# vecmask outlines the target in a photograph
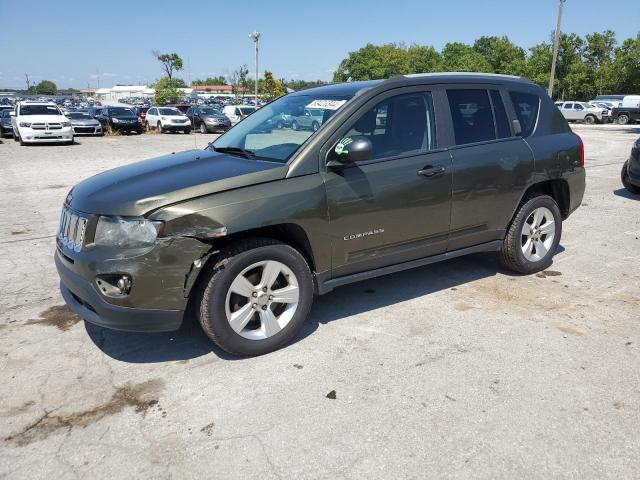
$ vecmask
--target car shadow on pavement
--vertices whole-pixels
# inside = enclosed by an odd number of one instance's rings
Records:
[[[613,191],[613,194],[617,196],[629,199],[640,201],[640,195],[634,194],[630,192],[624,188],[620,188],[618,189]]]
[[[503,268],[498,261],[497,255],[480,253],[372,279],[341,287],[321,297],[316,297],[308,320],[300,333],[291,343],[297,343],[313,333],[320,325],[434,293],[498,274],[513,276],[517,274]],[[117,360],[132,363],[151,363],[187,360],[212,353],[225,360],[241,360],[242,358],[231,355],[218,348],[205,334],[192,313],[188,313],[179,331],[164,333],[135,333],[110,330],[85,322],[85,328],[90,338],[103,353]],[[559,245],[557,253],[563,252],[564,248]]]

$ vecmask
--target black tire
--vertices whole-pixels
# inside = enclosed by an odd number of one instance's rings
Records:
[[[220,348],[235,355],[248,356],[262,355],[278,349],[290,342],[301,329],[309,313],[313,299],[313,278],[304,257],[295,249],[285,244],[269,238],[253,238],[244,240],[230,246],[207,264],[207,271],[202,272],[202,279],[195,293],[199,306],[197,310],[200,322],[204,331]],[[246,268],[254,263],[266,260],[275,260],[284,264],[292,271],[298,280],[299,294],[298,307],[288,324],[277,334],[261,340],[253,340],[245,338],[232,329],[226,317],[225,305],[228,289],[236,277]]]
[[[292,124],[291,128],[295,131],[297,131],[299,128],[297,121],[294,120],[292,123]]]
[[[587,115],[584,119],[584,123],[587,124],[591,125],[596,123],[596,117],[592,115]]]
[[[142,135],[144,130],[143,128],[140,128],[136,130],[136,132],[138,135]]]
[[[145,122],[145,128],[146,132],[150,132],[151,129],[149,123],[147,122]]]
[[[157,124],[157,129],[158,133],[162,134],[163,132],[164,134],[164,131],[161,123],[160,120]]]
[[[185,129],[182,131],[186,134],[190,134],[191,132],[191,128],[187,128],[189,129]]]
[[[625,114],[620,114],[617,118],[617,123],[620,125],[627,125],[629,122],[629,116]]]
[[[625,189],[631,193],[640,195],[640,187],[630,183],[628,172],[628,161],[626,161],[622,167],[621,176],[621,180],[623,185]]]
[[[283,129],[284,127],[284,125],[282,121],[278,121],[276,125],[277,129]]]
[[[314,132],[318,130],[319,128],[319,123],[315,121],[312,124],[312,129]]]
[[[551,263],[556,250],[561,238],[562,228],[562,220],[560,210],[555,200],[550,196],[534,192],[525,196],[517,210],[509,227],[501,249],[500,256],[501,263],[507,268],[519,273],[530,274],[546,269]],[[539,260],[534,262],[530,261],[525,257],[521,246],[523,225],[531,215],[533,211],[540,207],[545,207],[551,211],[554,218],[555,226],[555,237],[545,256]]]
[[[19,134],[18,136],[18,140],[21,146],[25,146],[26,144],[23,140],[21,136]]]
[[[19,140],[19,134],[17,134],[14,130],[13,137],[14,142],[18,142]]]
[[[107,124],[106,127],[107,134],[112,135],[114,134],[114,129],[111,124]]]
[[[199,125],[199,130],[201,134],[205,134],[208,133],[207,127],[206,126],[204,122],[201,122],[200,127]]]

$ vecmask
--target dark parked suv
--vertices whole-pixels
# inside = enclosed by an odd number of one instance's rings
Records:
[[[139,119],[138,115],[130,108],[126,107],[103,107],[95,118],[101,123],[103,130],[108,133],[112,133],[116,131],[127,133],[135,132],[142,135],[143,130],[143,126]]]
[[[63,297],[71,309],[90,322],[110,328],[137,331],[165,331],[179,328],[188,305],[196,313],[205,332],[223,349],[241,355],[263,354],[283,346],[296,335],[308,315],[314,294],[322,294],[342,285],[475,252],[498,252],[504,266],[526,275],[548,267],[560,241],[563,221],[581,204],[585,186],[584,147],[542,88],[522,78],[479,74],[432,74],[331,85],[288,94],[258,110],[201,151],[188,151],[124,166],[85,180],[71,190],[63,207],[55,257]],[[319,130],[264,130],[263,125],[300,108],[323,110]]]

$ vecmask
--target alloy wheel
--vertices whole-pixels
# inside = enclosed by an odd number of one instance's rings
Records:
[[[234,331],[243,337],[252,340],[261,340],[274,336],[284,329],[294,316],[299,304],[299,287],[298,280],[292,270],[283,263],[273,260],[267,260],[252,264],[237,275],[231,284],[227,293],[225,303],[225,311],[227,320]]]
[[[553,213],[547,207],[538,207],[528,217],[523,224],[521,235],[521,247],[524,257],[531,262],[538,262],[546,257],[554,241],[556,228]]]

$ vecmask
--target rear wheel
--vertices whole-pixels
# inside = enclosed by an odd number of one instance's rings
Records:
[[[204,331],[219,346],[230,353],[242,355],[261,355],[275,350],[285,345],[297,334],[307,318],[313,300],[313,281],[308,265],[300,253],[288,245],[266,238],[257,238],[241,241],[223,252],[217,260],[211,264],[205,281],[201,283],[199,318]]]
[[[629,116],[625,114],[620,114],[617,119],[617,123],[620,125],[625,125],[629,123]]]
[[[312,129],[314,132],[318,130],[319,128],[319,123],[315,121],[312,124]]]
[[[294,120],[292,123],[292,129],[296,131],[300,128],[299,127],[297,121]]]
[[[625,189],[631,193],[636,194],[640,194],[640,187],[632,184],[631,185],[628,173],[628,161],[626,161],[622,167],[621,176],[621,180],[623,185]]]
[[[562,228],[562,221],[559,207],[552,197],[537,193],[527,195],[517,211],[504,239],[501,251],[501,261],[504,266],[517,272],[526,274],[538,272],[546,268],[550,265],[560,240]]]

